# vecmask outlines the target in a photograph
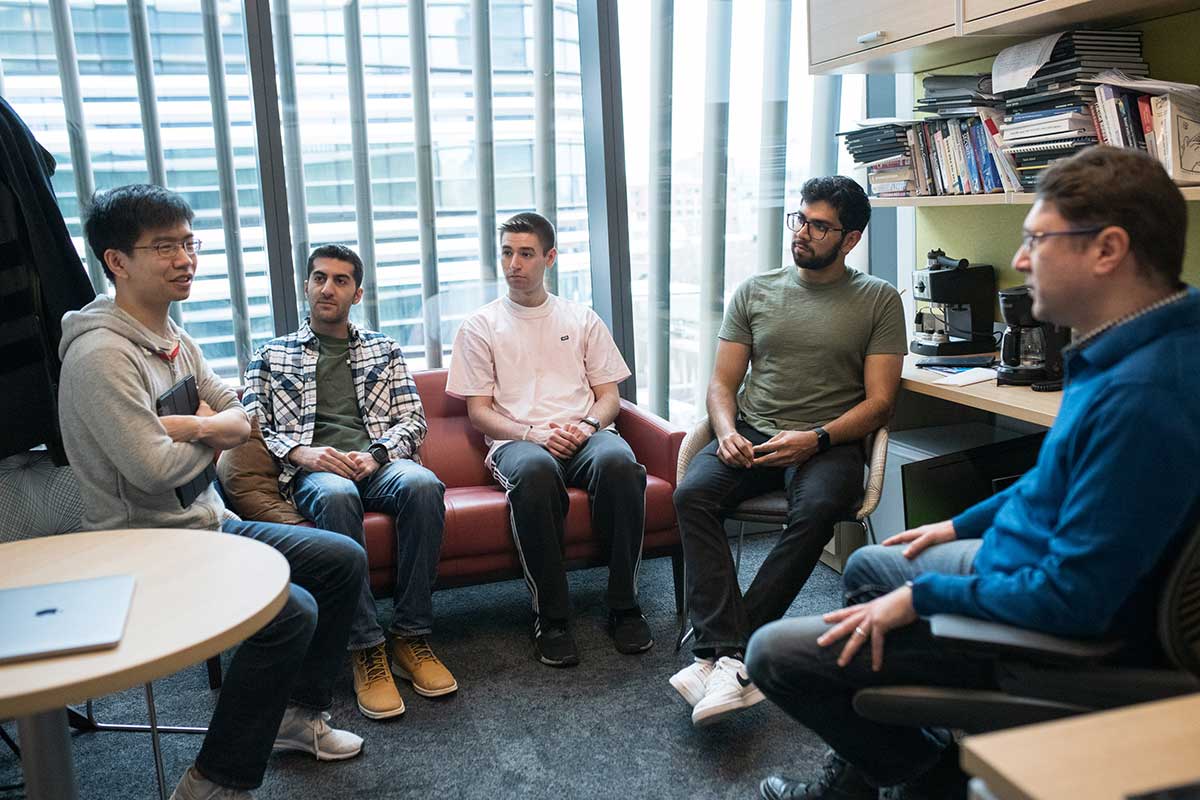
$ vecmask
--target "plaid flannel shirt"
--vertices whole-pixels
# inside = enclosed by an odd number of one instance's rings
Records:
[[[310,446],[313,440],[317,400],[316,375],[320,343],[306,320],[296,333],[276,338],[266,343],[246,367],[243,403],[248,413],[257,416],[267,448],[281,464],[280,491],[285,494],[298,469],[287,460],[287,454],[297,446]],[[406,458],[419,461],[417,450],[424,438],[427,427],[420,399],[398,344],[385,334],[358,329],[350,323],[349,346],[352,376],[361,415],[372,443],[385,446],[391,460]]]

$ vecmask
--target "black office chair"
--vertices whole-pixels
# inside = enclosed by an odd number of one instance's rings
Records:
[[[934,615],[930,620],[933,635],[963,648],[996,656],[999,691],[969,690],[922,686],[894,686],[863,689],[854,694],[853,706],[862,717],[887,724],[958,729],[974,734],[1181,695],[1200,691],[1200,527],[1183,544],[1158,597],[1157,638],[1172,668],[1150,669],[1106,665],[1101,661],[1121,649],[1122,641],[1081,641],[1056,637],[1011,626],[954,615]]]

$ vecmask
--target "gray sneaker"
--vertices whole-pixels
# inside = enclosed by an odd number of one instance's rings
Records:
[[[330,714],[289,704],[286,710],[274,743],[274,750],[294,750],[308,753],[323,761],[345,760],[357,756],[361,751],[363,739],[350,732],[331,728],[328,724]]]
[[[171,795],[169,800],[252,800],[253,796],[250,791],[227,788],[212,782],[203,777],[194,767],[189,767]]]

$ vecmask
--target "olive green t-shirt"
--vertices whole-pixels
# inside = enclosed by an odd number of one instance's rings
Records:
[[[316,413],[313,436],[313,446],[330,446],[345,452],[357,451],[365,452],[371,443],[362,419],[354,386],[349,356],[349,341],[315,333],[319,341],[319,351],[316,374],[317,394]]]
[[[896,289],[886,281],[847,268],[845,276],[834,283],[823,285],[804,281],[802,271],[792,265],[748,278],[736,290],[728,306],[719,338],[751,346],[750,368],[737,397],[738,411],[749,425],[771,436],[783,430],[805,430],[831,422],[865,398],[864,377],[865,356],[875,354],[906,354],[907,338],[901,299]]]

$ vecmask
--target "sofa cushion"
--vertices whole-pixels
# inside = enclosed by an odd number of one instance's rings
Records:
[[[220,453],[217,464],[218,477],[223,492],[232,510],[245,520],[298,525],[306,520],[295,507],[280,495],[278,482],[279,466],[266,447],[259,425],[257,415],[252,415],[250,438],[240,446]]]

